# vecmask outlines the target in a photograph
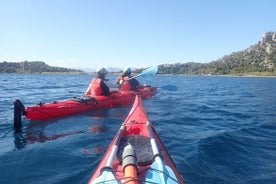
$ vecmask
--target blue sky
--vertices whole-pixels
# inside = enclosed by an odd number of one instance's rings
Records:
[[[145,67],[162,64],[173,63],[199,62],[204,63],[218,59],[233,52],[242,50],[257,43],[265,32],[276,31],[276,0],[270,0],[181,0],[51,0],[0,0],[0,61],[17,62],[26,60],[31,61],[43,61],[52,66],[59,66],[71,68],[95,68],[99,66],[110,67]]]

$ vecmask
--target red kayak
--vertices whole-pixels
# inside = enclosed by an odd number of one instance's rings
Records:
[[[185,184],[184,180],[182,176],[179,172],[165,147],[150,121],[142,103],[141,97],[137,95],[132,108],[107,150],[105,154],[90,180],[88,184],[105,183],[119,183],[117,184],[128,183],[134,184],[143,183],[157,183],[159,184],[164,183],[177,184],[175,183]]]
[[[129,91],[121,92],[115,91],[111,92],[110,96],[104,96],[92,97],[86,96],[60,101],[56,101],[49,103],[40,103],[34,106],[30,106],[25,108],[23,104],[18,100],[14,101],[15,111],[15,119],[19,117],[21,112],[19,110],[19,115],[16,114],[17,109],[21,108],[22,114],[26,116],[27,119],[32,120],[39,120],[43,119],[59,117],[63,116],[70,115],[86,111],[95,110],[106,108],[111,108],[113,107],[127,105],[133,103],[134,99],[137,94],[141,95],[142,98],[150,98],[156,93],[157,89],[156,87],[144,86],[143,88],[139,88],[138,91]]]

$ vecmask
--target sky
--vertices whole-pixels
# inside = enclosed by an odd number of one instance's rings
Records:
[[[270,0],[140,0],[0,0],[0,62],[42,61],[51,66],[55,66],[71,68],[84,68],[111,67],[123,68],[127,67],[144,68],[155,65],[194,62],[207,63],[237,51],[243,50],[257,43],[262,37],[265,32],[276,31],[276,0]]]

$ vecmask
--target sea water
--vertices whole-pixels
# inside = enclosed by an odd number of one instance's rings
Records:
[[[153,97],[143,101],[147,113],[171,156],[187,183],[195,184],[208,183],[227,183],[225,184],[262,183],[271,184],[276,183],[276,78],[262,77],[240,77],[155,75],[144,78],[138,78],[141,83],[158,87],[158,93]],[[0,183],[54,184],[77,183],[87,183],[101,159],[107,147],[110,143],[130,109],[130,106],[83,113],[71,116],[40,121],[29,121],[23,116],[23,126],[21,132],[13,133],[13,100],[20,99],[26,107],[41,102],[49,102],[67,99],[83,95],[93,75],[18,74],[0,74]],[[114,87],[116,76],[108,75],[110,87]],[[167,89],[168,85],[174,86],[178,89]]]

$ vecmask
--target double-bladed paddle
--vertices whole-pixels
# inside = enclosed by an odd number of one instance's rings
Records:
[[[166,183],[175,184],[173,183],[177,184],[179,182],[178,181],[173,170],[168,166],[164,164],[161,158],[157,144],[153,134],[152,129],[150,122],[147,122],[147,126],[149,131],[150,140],[154,157],[154,161],[151,165],[151,166],[147,172],[146,177],[146,182],[144,183],[153,183],[168,184]]]
[[[122,125],[119,131],[116,136],[115,144],[113,146],[111,151],[110,156],[109,156],[104,168],[102,168],[101,173],[91,184],[104,183],[109,183],[115,184],[119,183],[114,175],[113,171],[112,170],[112,165],[117,153],[119,145],[119,141],[124,130],[125,126],[123,125]]]
[[[169,85],[165,85],[158,88],[164,89],[168,91],[177,91],[178,90],[177,86],[170,84]]]
[[[144,77],[154,75],[158,72],[158,66],[154,66],[150,67],[144,70],[139,74],[135,76],[130,77],[128,80],[139,77]]]

